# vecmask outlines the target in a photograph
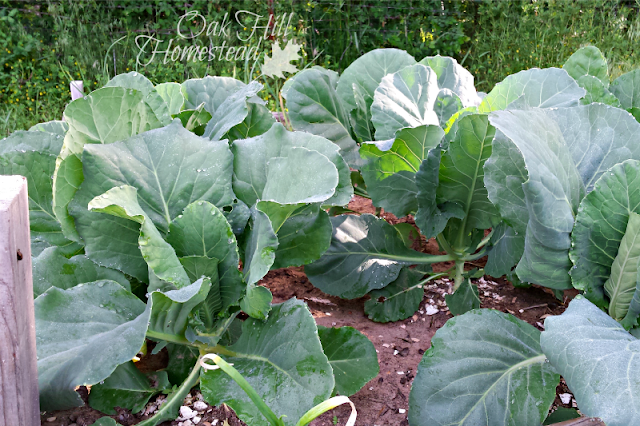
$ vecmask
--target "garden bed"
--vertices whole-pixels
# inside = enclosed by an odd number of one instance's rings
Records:
[[[409,394],[417,367],[433,336],[452,316],[446,307],[444,295],[451,292],[451,282],[446,279],[440,279],[427,286],[419,311],[406,320],[390,323],[377,323],[368,319],[364,312],[365,298],[347,300],[325,294],[313,286],[306,277],[302,267],[290,267],[269,272],[260,283],[270,289],[274,297],[273,303],[280,303],[294,297],[307,303],[317,323],[327,327],[351,326],[365,334],[374,345],[378,353],[380,373],[357,393],[350,398],[358,409],[358,425],[407,425]],[[484,277],[473,281],[478,285],[481,307],[494,309],[511,314],[542,330],[543,319],[550,315],[560,315],[566,307],[548,290],[541,287],[517,288],[504,279],[488,279]],[[76,409],[42,414],[42,424],[51,426],[88,425],[104,415],[86,406]],[[199,424],[209,423],[223,425],[227,419],[229,426],[243,425],[229,408],[221,407],[208,407],[201,417]],[[314,420],[312,426],[330,426],[335,424],[335,415],[339,425],[345,424],[350,412],[349,407],[340,407]],[[167,351],[161,351],[158,355],[145,358],[138,365],[141,370],[150,371],[163,368],[168,360]],[[369,200],[355,195],[348,208],[361,213],[374,213],[375,209]],[[124,426],[133,425],[149,416],[134,415],[123,409],[114,418]],[[414,242],[414,248],[430,254],[439,254],[435,240]],[[552,410],[560,406],[569,408],[576,404],[572,401],[565,405],[558,395],[569,392],[563,381],[558,387]],[[381,216],[393,224],[403,221],[413,222],[410,217],[399,220],[389,213],[382,212]],[[438,272],[451,267],[448,263],[433,265],[434,271]],[[198,392],[194,389],[187,399],[187,404],[197,401]],[[566,291],[565,304],[577,292]],[[162,422],[163,426],[177,426],[180,422]],[[483,267],[484,258],[476,262],[474,266]],[[86,387],[79,392],[86,394]]]

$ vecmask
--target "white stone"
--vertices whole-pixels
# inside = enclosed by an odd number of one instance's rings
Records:
[[[190,407],[186,406],[181,406],[180,409],[180,416],[185,419],[190,419],[196,416],[198,412],[193,411]]]
[[[407,411],[406,410],[401,408],[399,410],[398,408],[398,412],[401,414],[403,414]]]
[[[439,309],[435,306],[431,305],[427,305],[426,308],[426,315],[430,315],[429,316],[439,313]]]
[[[201,420],[201,417],[197,416],[195,416],[192,420],[193,424],[197,425]]]
[[[193,408],[198,411],[203,411],[207,409],[208,407],[207,403],[206,403],[202,401],[197,401],[193,404]]]
[[[566,405],[570,403],[573,396],[571,393],[561,393],[563,394],[559,394],[560,400],[561,398],[562,403]]]

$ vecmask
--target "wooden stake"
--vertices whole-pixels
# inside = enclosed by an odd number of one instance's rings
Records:
[[[40,424],[34,308],[33,298],[27,182],[23,176],[0,176],[0,426],[31,426]]]

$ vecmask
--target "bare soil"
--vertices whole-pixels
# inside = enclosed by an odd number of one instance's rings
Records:
[[[418,312],[406,320],[392,323],[377,323],[370,320],[364,315],[364,303],[367,299],[345,300],[324,294],[309,282],[302,267],[293,267],[269,272],[260,283],[272,291],[275,304],[295,297],[306,302],[318,324],[329,327],[351,326],[365,334],[373,343],[378,353],[380,373],[351,398],[358,411],[357,425],[367,426],[382,425],[407,426],[409,393],[418,365],[434,334],[452,316],[446,307],[443,296],[451,291],[451,282],[445,279],[436,280],[428,286]],[[484,276],[472,282],[479,287],[481,307],[494,309],[509,313],[541,329],[546,316],[562,314],[569,300],[578,292],[567,290],[563,301],[557,300],[550,290],[541,287],[515,288],[508,281]],[[42,424],[54,426],[88,426],[103,415],[86,406],[76,409],[42,414]],[[227,406],[216,408],[210,407],[203,413],[200,425],[223,425],[226,419],[229,426],[243,425]],[[350,413],[350,408],[342,406],[324,415],[312,422],[312,426],[329,426],[344,425]],[[166,365],[166,353],[161,352],[157,356],[143,360],[139,367],[145,370],[157,370]],[[369,200],[356,196],[349,205],[350,209],[362,213],[376,213]],[[111,416],[125,426],[135,424],[148,417],[120,410],[117,416]],[[427,241],[423,238],[414,242],[413,248],[427,253],[438,254],[438,244],[433,240]],[[381,216],[393,224],[401,222],[414,223],[411,217],[399,219],[390,214],[382,212]],[[435,272],[444,271],[451,267],[450,263],[432,265]],[[552,409],[559,406],[571,407],[575,401],[564,404],[557,395]],[[427,315],[425,305],[437,306],[440,311],[432,315]],[[556,391],[558,395],[569,392],[563,380]],[[468,267],[483,267],[486,259],[481,259]],[[179,426],[179,421],[161,423],[164,426]],[[87,390],[81,387],[79,391],[86,399]],[[193,390],[191,398],[197,400],[197,391]]]

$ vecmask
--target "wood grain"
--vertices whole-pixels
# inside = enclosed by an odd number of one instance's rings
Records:
[[[32,426],[40,424],[34,310],[32,280],[27,182],[25,178],[20,176],[0,176],[0,426]]]

